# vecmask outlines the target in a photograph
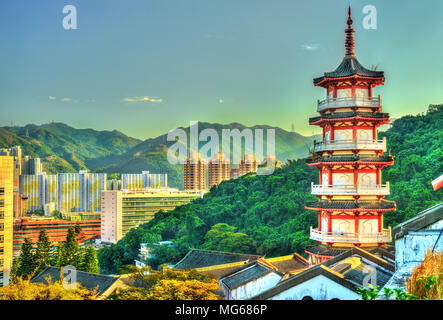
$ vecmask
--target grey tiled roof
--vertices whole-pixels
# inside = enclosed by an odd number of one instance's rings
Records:
[[[323,77],[319,77],[314,79],[314,84],[315,84],[321,81],[325,78],[338,78],[350,76],[354,75],[358,75],[366,77],[376,78],[380,78],[384,77],[384,71],[376,71],[370,70],[362,66],[359,62],[355,56],[346,56],[341,63],[334,71],[330,72],[325,72]]]
[[[255,264],[247,268],[233,274],[227,277],[222,279],[222,281],[228,288],[232,289],[237,287],[252,280],[257,278],[270,272],[272,272],[272,269],[266,267],[259,263],[255,263]]]
[[[214,251],[195,249],[191,249],[182,260],[179,261],[173,268],[180,269],[193,269],[206,267],[249,260],[250,261],[255,261],[261,257],[257,255],[243,254]]]
[[[334,112],[336,113],[322,114],[320,115],[322,116],[313,117],[309,118],[309,122],[315,122],[321,119],[328,119],[347,118],[352,118],[357,116],[367,118],[382,119],[389,118],[389,114],[387,113],[383,113],[377,112],[379,113],[363,112]]]
[[[382,200],[365,201],[365,200],[348,201],[344,201],[330,200],[332,201],[324,200],[320,200],[322,201],[307,203],[307,207],[313,208],[332,209],[359,209],[357,208],[366,209],[392,209],[396,207],[395,203],[394,201]]]
[[[99,295],[106,291],[116,280],[117,282],[117,277],[110,276],[91,273],[81,271],[77,271],[77,282],[87,289],[92,290],[97,289]],[[60,268],[56,267],[46,267],[40,274],[34,277],[31,281],[33,283],[42,283],[47,284],[46,277],[51,276],[51,282],[60,281]]]
[[[307,247],[306,246],[305,251],[310,253],[323,255],[326,256],[336,256],[341,254],[351,249],[351,247],[330,247],[323,245],[315,245],[313,246]]]
[[[370,273],[370,269],[368,267],[374,268],[375,274],[374,281],[375,279],[376,285],[382,287],[389,281],[393,274],[393,272],[388,272],[384,270],[377,266],[367,265],[362,263],[362,264],[348,271],[344,272],[345,279],[351,281],[359,286],[363,286],[365,278],[367,278]],[[368,283],[372,283],[370,279]]]

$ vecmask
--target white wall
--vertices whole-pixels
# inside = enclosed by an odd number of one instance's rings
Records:
[[[342,286],[339,284],[322,275],[319,275],[311,279],[280,293],[277,295],[271,298],[271,300],[302,300],[304,296],[309,296],[316,300],[329,300],[335,298],[343,300],[356,300],[360,298],[358,294],[351,290]]]
[[[423,261],[427,248],[432,249],[437,240],[440,231],[443,227],[443,220],[441,220],[428,227],[426,230],[415,232],[409,232],[407,235],[400,239],[395,241],[396,257],[396,269],[401,268],[406,265],[417,265]],[[441,236],[436,247],[436,251],[443,251],[443,236]]]
[[[280,280],[282,276],[276,273],[272,272],[264,276],[249,282],[242,286],[238,287],[231,291],[230,300],[245,300],[252,297],[257,295],[275,286]]]

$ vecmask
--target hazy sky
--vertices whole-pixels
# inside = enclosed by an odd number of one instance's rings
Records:
[[[296,131],[309,136],[316,129],[308,125],[308,117],[316,115],[316,100],[324,97],[323,89],[314,87],[311,79],[336,68],[344,56],[344,36],[348,1],[342,0],[126,0],[2,0],[0,4],[0,125],[42,124],[55,120],[80,128],[107,130],[117,129],[131,136],[142,138],[154,137],[178,126],[187,126],[191,120],[225,123],[238,122],[246,125],[267,124],[290,130],[292,122]],[[357,57],[364,66],[378,65],[378,70],[385,71],[386,83],[383,88],[377,88],[374,94],[382,94],[384,111],[390,112],[392,117],[423,112],[429,103],[443,103],[443,1],[352,0]],[[69,4],[77,6],[78,30],[64,30],[62,8]],[[373,4],[377,10],[377,30],[363,29],[363,6]]]

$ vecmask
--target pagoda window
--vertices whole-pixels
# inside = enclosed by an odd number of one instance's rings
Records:
[[[359,141],[366,141],[373,140],[373,130],[371,129],[357,129],[356,137],[358,140]]]
[[[377,183],[377,174],[375,173],[359,173],[358,177],[358,181],[359,185],[376,185]]]
[[[340,186],[349,185],[353,185],[354,178],[354,174],[352,173],[340,173],[338,174],[333,174],[333,185]]]
[[[344,234],[349,233],[353,233],[355,228],[354,225],[354,220],[346,219],[334,219],[332,222],[332,232],[337,233]]]
[[[350,89],[338,89],[337,92],[337,97],[340,98],[351,98],[352,96],[352,89],[348,88]]]
[[[367,99],[369,95],[368,90],[369,89],[366,89],[356,88],[355,93],[355,97],[356,95],[357,99]]]
[[[374,233],[378,232],[378,221],[375,219],[369,219],[365,220],[360,220],[360,225],[359,229],[360,229],[362,233]]]
[[[334,140],[337,141],[341,141],[345,140],[350,141],[352,140],[352,129],[338,129],[334,131]]]

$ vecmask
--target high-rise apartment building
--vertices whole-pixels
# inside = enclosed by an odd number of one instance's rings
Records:
[[[250,172],[257,172],[258,166],[258,164],[255,158],[254,154],[246,154],[245,153],[244,158],[240,163],[239,168],[239,175],[241,176],[246,174]]]
[[[34,175],[38,175],[42,173],[43,171],[41,162],[40,158],[29,158],[27,155],[22,162],[22,172],[23,174]]]
[[[208,169],[208,176],[209,190],[212,186],[220,184],[223,181],[230,179],[230,160],[224,157],[223,153],[219,153],[214,156],[214,159],[209,160]]]
[[[44,208],[46,204],[56,203],[56,210],[63,212],[99,212],[101,207],[101,191],[106,190],[106,174],[100,173],[89,173],[85,171],[81,171],[78,173],[62,173],[55,175],[48,175],[44,173],[37,175],[20,175],[20,193],[29,199],[26,202],[26,210],[31,211]]]
[[[9,275],[12,265],[12,255],[13,233],[13,189],[14,167],[14,160],[12,156],[0,156],[0,286],[9,284]]]
[[[191,152],[189,157],[186,161],[184,165],[184,190],[207,190],[206,181],[206,164],[204,159],[201,159],[199,153]]]
[[[122,174],[122,189],[127,190],[136,190],[150,188],[167,188],[167,174],[152,174],[148,171],[144,171],[140,174]]]
[[[135,228],[144,223],[146,223],[153,219],[156,213],[161,210],[169,211],[178,206],[186,204],[197,198],[202,196],[202,192],[198,191],[180,191],[176,189],[154,189],[143,191],[103,191],[101,202],[102,207],[101,214],[101,232],[102,241],[106,242],[115,243],[121,239],[130,229]]]

